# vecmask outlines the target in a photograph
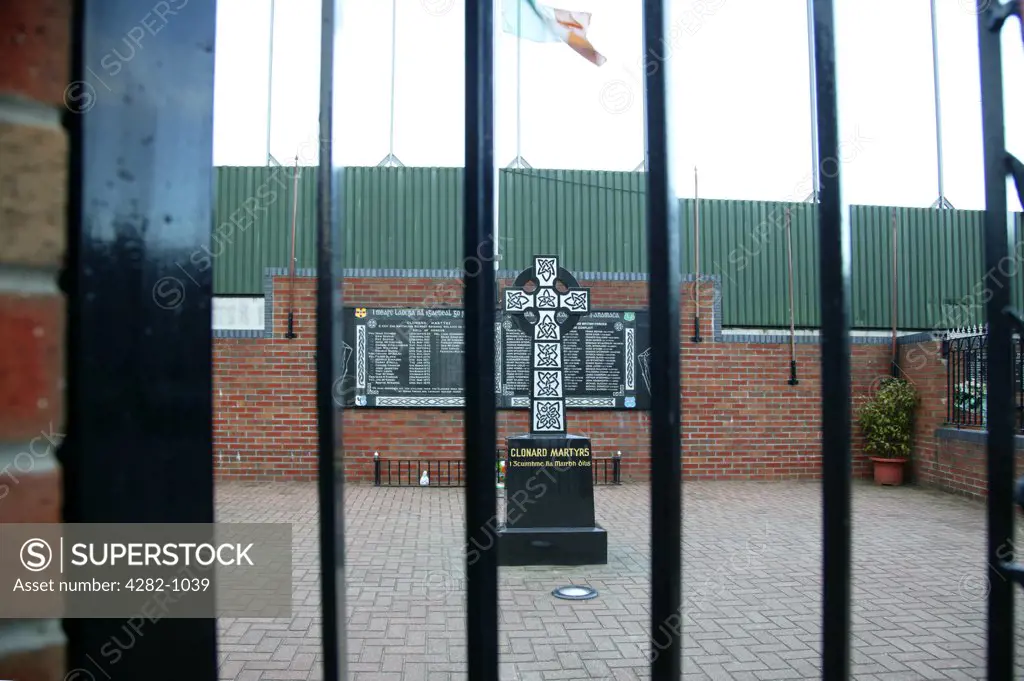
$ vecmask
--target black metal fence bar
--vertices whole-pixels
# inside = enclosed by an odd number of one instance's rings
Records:
[[[214,523],[212,350],[210,307],[213,289],[211,269],[175,266],[210,244],[213,224],[211,152],[213,145],[215,2],[196,2],[171,19],[151,21],[158,36],[119,60],[116,75],[96,76],[100,63],[111,58],[112,37],[133,33],[141,18],[135,0],[74,1],[73,7],[70,85],[67,90],[63,123],[68,132],[67,262],[58,282],[67,297],[67,405],[65,438],[59,448],[63,486],[62,523]],[[7,665],[11,678],[56,675],[50,664],[72,670],[66,678],[86,678],[212,681],[217,678],[217,632],[215,619],[172,619],[162,607],[160,615],[128,619],[67,619],[62,622],[67,639],[66,653],[48,658],[27,654],[20,673]],[[58,111],[39,105],[33,123],[58,132]],[[49,288],[58,285],[44,270],[24,269],[26,280]],[[195,608],[215,606],[216,584],[204,594],[189,594]],[[137,626],[131,642],[113,658],[113,643]],[[61,31],[48,32],[47,44],[59,49],[67,38]],[[23,155],[38,164],[45,151],[30,147]],[[0,641],[17,646],[15,633],[4,629]],[[12,162],[6,146],[0,164]],[[7,234],[6,216],[0,219],[0,232]],[[58,26],[63,7],[53,16]]]
[[[319,165],[317,173],[317,304],[316,327],[319,515],[322,592],[322,638],[325,679],[346,679],[347,655],[344,565],[345,561],[343,471],[336,448],[343,458],[343,442],[340,412],[334,399],[333,384],[343,366],[342,349],[343,328],[342,273],[343,241],[342,167],[336,166],[333,151],[333,112],[342,108],[339,100],[345,93],[335,86],[335,54],[339,51],[340,29],[344,0],[322,0],[319,117]]]
[[[497,511],[497,494],[494,482],[494,444],[496,440],[496,402],[494,388],[494,331],[496,284],[493,273],[484,270],[477,276],[466,276],[464,294],[465,329],[463,366],[473,368],[465,372],[466,539],[475,549],[466,558],[467,594],[467,668],[469,681],[496,681],[498,677],[498,622],[497,543],[490,528]],[[493,20],[494,8],[491,0],[465,3],[465,39],[466,59],[464,209],[463,252],[468,261],[493,262],[494,180],[493,117]]]
[[[1024,433],[1024,336],[1017,336],[1013,343],[1014,388],[1015,424],[1015,431]]]
[[[378,487],[396,487],[417,486],[440,487],[462,487],[464,483],[464,463],[463,459],[391,458],[373,457],[373,473],[374,485]],[[592,459],[592,469],[595,485],[622,485],[621,456],[597,457]],[[501,482],[501,476],[496,465],[495,470],[496,481]],[[506,459],[499,457],[495,463],[507,463]],[[423,473],[427,473],[427,482],[423,485],[422,478]]]
[[[1006,160],[1000,33],[1001,22],[994,21],[997,15],[1014,4],[977,0],[976,8],[978,25],[985,191],[984,241],[985,245],[986,320],[989,327],[987,393],[988,554],[986,563],[995,574],[989,578],[987,637],[987,674],[989,679],[1011,679],[1014,671],[1014,584],[1002,566],[1002,561],[1013,561],[1014,508],[1013,503],[1014,453],[1014,413],[1011,358],[1012,328],[1004,312],[1010,304],[1009,278],[1004,269],[1009,257],[1011,244],[1007,228]]]
[[[651,621],[651,677],[660,681],[679,679],[681,675],[682,631],[682,576],[681,553],[682,540],[679,330],[680,266],[680,242],[677,199],[673,181],[670,100],[669,89],[671,64],[669,10],[665,0],[645,0],[643,8],[647,183],[647,242],[650,273],[649,284],[650,338],[653,367],[651,386]]]
[[[821,159],[816,171],[820,179],[820,197],[819,204],[822,367],[823,555],[823,641],[822,646],[823,680],[849,679],[850,661],[851,453],[849,310],[849,285],[850,255],[849,232],[842,206],[835,50],[834,0],[813,0],[814,71],[817,107],[817,136]]]

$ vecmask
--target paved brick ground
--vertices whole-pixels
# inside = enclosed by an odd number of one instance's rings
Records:
[[[687,679],[771,680],[820,678],[820,486],[809,483],[707,483],[684,485],[684,671]],[[984,679],[984,507],[935,491],[856,485],[854,499],[854,673],[856,679]],[[464,520],[462,490],[346,488],[348,673],[355,679],[451,679],[465,677],[464,583],[461,550]],[[502,679],[648,679],[649,492],[645,486],[597,490],[597,516],[609,533],[609,565],[579,569],[501,568],[500,577]],[[295,607],[292,620],[223,619],[220,623],[221,678],[238,680],[321,679],[316,492],[314,485],[222,483],[218,488],[219,521],[294,523]],[[588,583],[601,591],[597,600],[569,605],[550,596],[552,587],[567,583]],[[1018,647],[1024,647],[1024,626],[1018,626]]]

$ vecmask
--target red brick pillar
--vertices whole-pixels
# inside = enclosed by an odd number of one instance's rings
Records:
[[[65,251],[65,214],[67,175],[67,138],[61,125],[64,91],[69,80],[71,0],[12,0],[0,2],[0,523],[28,522],[49,523],[61,521],[61,478],[55,455],[63,430],[65,300],[57,286],[57,273]],[[60,680],[65,675],[64,640],[60,620],[5,621],[0,621],[0,678],[21,681]]]

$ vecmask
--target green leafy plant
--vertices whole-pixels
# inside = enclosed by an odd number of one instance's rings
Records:
[[[910,456],[914,429],[914,417],[918,399],[917,391],[910,382],[899,378],[890,377],[882,380],[878,390],[859,410],[858,415],[860,424],[866,439],[865,451],[870,455],[882,458],[906,458]]]

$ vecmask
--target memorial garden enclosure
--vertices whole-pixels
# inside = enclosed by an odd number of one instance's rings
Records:
[[[461,282],[452,271],[419,271],[400,276],[354,272],[343,281],[346,306],[346,375],[335,384],[337,400],[343,403],[346,478],[357,483],[372,483],[374,451],[384,458],[462,459],[463,433],[458,348],[462,329]],[[695,297],[692,275],[683,282],[682,319],[684,476],[705,479],[806,479],[820,476],[820,346],[815,336],[797,336],[799,385],[789,385],[789,344],[783,333],[734,333],[722,328],[718,290],[729,282],[701,281],[702,293]],[[286,338],[290,281],[287,270],[271,269],[266,275],[266,331],[216,331],[214,340],[215,464],[219,478],[247,480],[314,480],[316,471],[316,433],[314,395],[315,279],[311,270],[298,270],[294,283],[294,339]],[[621,451],[623,480],[641,482],[649,478],[649,426],[646,377],[647,283],[610,274],[584,273],[578,282],[591,290],[591,310],[564,339],[566,399],[571,429],[591,437],[594,457],[607,457]],[[522,333],[510,338],[503,318],[495,338],[500,340],[499,428],[495,449],[504,449],[507,436],[529,431],[528,340]],[[852,347],[854,397],[867,394],[874,380],[889,373],[889,338],[855,334]],[[635,329],[633,389],[626,389],[626,333]],[[692,343],[694,298],[704,301],[700,343]],[[358,336],[365,333],[366,352],[363,387],[358,384]],[[512,285],[518,272],[499,271],[498,291]],[[869,464],[857,449],[857,474],[869,474]],[[377,342],[381,358],[371,365],[369,348]],[[586,357],[583,348],[595,338],[598,351]],[[599,392],[622,383],[622,395]],[[425,335],[433,337],[428,361]],[[928,354],[936,366],[941,368],[937,352]],[[398,333],[411,336],[399,345]]]
[[[683,475],[703,479],[784,479],[821,477],[820,343],[817,335],[797,335],[795,347],[799,384],[790,386],[784,214],[790,216],[794,259],[794,313],[797,329],[820,325],[816,239],[818,220],[814,204],[681,199],[682,278],[681,317]],[[374,451],[384,458],[460,460],[463,456],[462,277],[492,270],[493,262],[469,262],[457,270],[460,168],[347,168],[345,174],[347,243],[344,278],[344,375],[335,385],[336,400],[344,405],[346,477],[353,482],[372,483]],[[622,480],[640,482],[649,480],[648,295],[643,242],[643,173],[501,170],[499,266],[525,267],[534,252],[555,251],[592,293],[591,310],[565,338],[565,402],[577,431],[590,435],[597,459],[621,453]],[[218,167],[217,222],[230,227],[212,273],[217,295],[260,298],[265,313],[244,328],[215,328],[216,474],[224,480],[314,480],[316,471],[315,364],[314,175],[306,169],[300,173],[295,278],[287,271],[291,196],[283,194],[255,221],[243,204],[257,186],[291,186],[272,180],[275,169]],[[950,321],[979,322],[981,306],[958,308],[982,274],[981,211],[855,206],[850,208],[853,400],[857,402],[890,367],[891,255],[894,243],[899,257],[899,328],[922,333],[900,338],[900,354],[925,358],[919,366],[903,366],[939,406],[927,409],[920,441],[926,452],[949,452],[943,458],[915,457],[915,476],[973,496],[984,489],[978,442],[936,439],[946,387],[939,344],[926,333]],[[503,452],[507,435],[529,431],[529,338],[507,332],[512,321],[499,311],[495,331],[495,380],[499,430],[494,449]],[[870,472],[854,430],[854,471],[860,476]],[[497,291],[512,285],[520,269],[500,269]],[[700,262],[695,261],[694,211],[700,208]],[[1012,281],[1014,303],[1024,301],[1024,276]],[[694,342],[695,303],[700,302],[700,341]],[[1019,213],[1015,216],[1015,241],[1024,236]],[[698,264],[702,273],[699,296],[693,282]],[[286,338],[291,310],[296,338]]]

